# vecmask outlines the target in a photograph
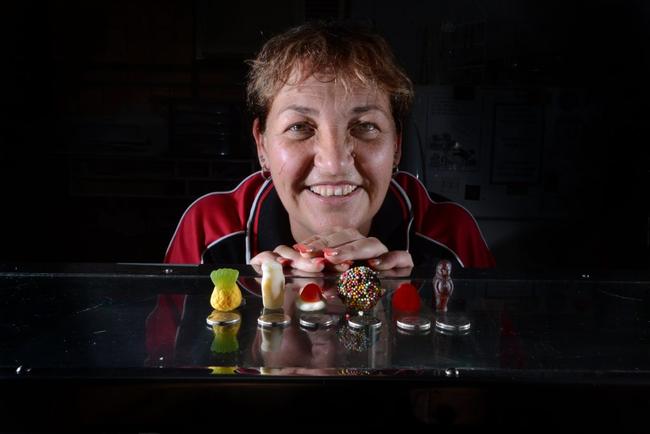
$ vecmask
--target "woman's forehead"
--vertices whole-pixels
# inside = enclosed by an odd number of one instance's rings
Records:
[[[358,81],[352,82],[344,82],[335,78],[312,75],[301,81],[297,82],[289,81],[280,88],[273,99],[272,109],[281,111],[290,106],[311,107],[317,107],[326,104],[332,104],[340,108],[353,110],[360,107],[374,107],[390,113],[390,103],[387,93],[378,87]]]

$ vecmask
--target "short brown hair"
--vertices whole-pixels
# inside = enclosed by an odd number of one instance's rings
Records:
[[[314,22],[301,25],[276,36],[266,42],[255,59],[248,62],[251,68],[248,75],[247,92],[247,102],[254,118],[258,118],[263,128],[273,99],[281,87],[287,83],[296,66],[300,68],[297,84],[315,74],[341,81],[348,90],[355,83],[376,86],[389,96],[392,114],[399,129],[406,118],[413,98],[413,87],[411,81],[396,61],[392,51],[384,38],[364,27],[338,22]]]

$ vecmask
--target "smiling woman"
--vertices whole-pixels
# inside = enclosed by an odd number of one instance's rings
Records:
[[[259,265],[268,260],[276,261],[287,267],[313,272],[329,269],[344,271],[360,260],[378,270],[398,269],[433,263],[444,257],[464,267],[491,267],[494,261],[473,217],[464,208],[449,202],[434,202],[422,184],[409,174],[396,171],[402,152],[401,128],[413,97],[412,84],[397,64],[386,40],[369,30],[336,23],[309,23],[276,36],[267,42],[251,65],[247,90],[249,106],[254,116],[252,130],[262,171],[250,176],[231,192],[209,194],[195,201],[184,214],[168,249],[165,260],[170,263],[248,263]]]
[[[383,202],[391,179],[392,168],[398,163],[400,150],[399,136],[391,116],[389,102],[386,95],[374,89],[359,86],[348,92],[338,80],[321,81],[312,76],[295,85],[285,85],[276,95],[266,120],[266,129],[262,131],[260,121],[254,123],[253,132],[258,148],[258,153],[271,173],[278,194],[288,213],[293,238],[300,242],[315,234],[324,234],[336,227],[353,227],[367,237],[373,219]]]

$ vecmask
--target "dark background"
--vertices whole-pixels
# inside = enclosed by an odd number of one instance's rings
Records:
[[[232,188],[257,166],[244,104],[245,59],[249,59],[268,37],[293,24],[315,19],[341,18],[370,24],[386,37],[422,95],[441,91],[452,101],[473,103],[480,157],[474,170],[436,169],[430,157],[436,145],[420,134],[427,126],[420,115],[429,107],[419,99],[406,132],[403,167],[417,174],[429,187],[444,186],[442,193],[460,202],[475,215],[501,268],[648,269],[650,236],[648,143],[648,96],[650,5],[643,1],[489,1],[375,2],[359,0],[321,1],[300,0],[275,2],[146,1],[101,1],[9,1],[2,4],[2,78],[0,156],[2,214],[0,261],[159,262],[185,208],[202,193]],[[533,162],[531,175],[497,180],[494,170],[497,111],[500,99],[542,115],[538,161]],[[453,128],[462,130],[463,116]]]

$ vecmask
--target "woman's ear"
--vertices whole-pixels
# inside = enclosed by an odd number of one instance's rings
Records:
[[[395,168],[399,163],[401,159],[402,147],[402,137],[401,132],[397,134],[395,148],[394,152],[394,156],[393,167]]]
[[[252,134],[254,138],[256,145],[257,152],[261,167],[264,167],[264,163],[263,165],[262,162],[267,161],[267,157],[266,152],[264,136],[259,118],[255,118],[253,122],[252,129]]]

